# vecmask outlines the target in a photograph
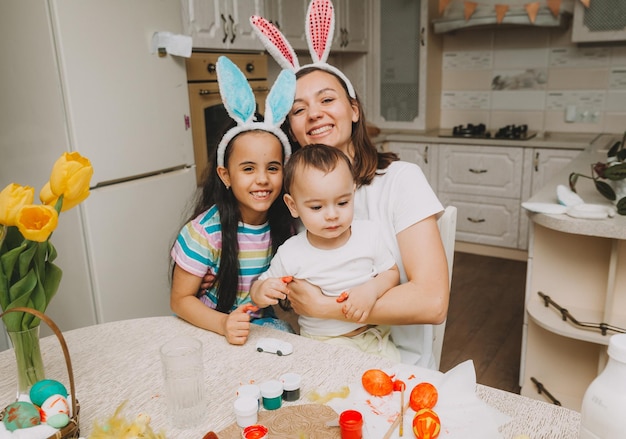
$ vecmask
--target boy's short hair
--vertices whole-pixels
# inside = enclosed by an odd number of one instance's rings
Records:
[[[341,151],[337,148],[322,144],[311,144],[297,150],[291,155],[284,168],[283,185],[286,193],[290,193],[295,179],[298,172],[308,167],[314,168],[326,173],[333,171],[342,159],[346,164],[351,174],[354,178],[354,171],[349,158]]]

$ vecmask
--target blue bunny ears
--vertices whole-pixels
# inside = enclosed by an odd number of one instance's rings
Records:
[[[220,93],[225,107],[230,116],[238,125],[225,133],[218,146],[217,153],[217,165],[223,168],[225,150],[231,140],[241,132],[256,130],[263,130],[275,135],[280,141],[284,149],[285,161],[291,154],[291,147],[287,137],[280,127],[291,108],[294,100],[296,84],[294,71],[282,70],[266,98],[264,122],[258,122],[254,120],[256,105],[254,94],[245,76],[237,66],[228,57],[220,56],[216,64],[216,68]]]

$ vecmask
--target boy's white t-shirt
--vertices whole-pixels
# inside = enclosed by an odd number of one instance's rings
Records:
[[[259,279],[274,278],[289,276],[305,280],[321,288],[325,295],[337,297],[343,292],[364,283],[378,274],[391,268],[395,263],[394,259],[384,243],[379,225],[371,221],[354,220],[351,227],[351,235],[348,241],[339,248],[327,250],[316,248],[309,243],[306,230],[301,232],[287,240],[278,250],[271,262],[270,267]],[[315,336],[337,336],[345,334],[365,325],[341,320],[321,319],[299,315],[298,322],[302,331]]]
[[[372,220],[377,223],[386,245],[391,251],[400,272],[400,283],[408,282],[402,261],[396,235],[413,224],[433,215],[442,215],[443,207],[425,177],[419,166],[408,162],[396,161],[374,178],[371,184],[357,189],[355,200],[355,218]],[[436,365],[432,352],[433,325],[404,325],[402,326],[392,326],[392,341],[401,350],[402,362],[432,368]]]

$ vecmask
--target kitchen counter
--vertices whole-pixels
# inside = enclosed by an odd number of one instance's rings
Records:
[[[532,213],[531,217],[532,221],[550,229],[573,234],[626,240],[626,216],[616,214],[614,218],[599,220],[581,219],[573,218],[565,214],[548,214]],[[538,192],[528,200],[528,202],[557,203],[556,190],[557,185],[568,185],[570,173],[575,172],[587,175],[591,175],[590,165],[599,161],[606,162],[608,148],[620,137],[609,135],[603,135],[592,144],[589,148],[574,159],[571,163],[558,173]],[[612,205],[609,201],[598,193],[591,179],[579,178],[576,185],[577,193],[586,203]]]
[[[572,149],[578,149],[583,150],[588,147],[603,135],[595,133],[561,133],[553,132],[539,133],[537,136],[527,140],[511,140],[505,139],[483,138],[451,137],[439,137],[440,130],[433,130],[424,132],[404,131],[383,131],[373,140],[377,143],[393,141],[402,142],[415,142],[437,144],[462,144],[486,146],[511,146],[529,148]]]

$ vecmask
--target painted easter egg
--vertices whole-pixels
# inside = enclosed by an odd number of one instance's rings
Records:
[[[40,381],[39,381],[32,386],[29,396],[32,403],[40,407],[51,395],[61,395],[67,398],[68,393],[64,385],[57,381],[49,379],[45,379]]]
[[[416,412],[424,408],[432,409],[436,404],[438,400],[438,392],[435,386],[427,382],[422,382],[415,386],[411,392],[409,401],[410,403],[410,407]]]
[[[43,414],[42,418],[42,422],[47,422],[52,416],[60,414],[65,414],[69,416],[69,404],[67,400],[64,396],[60,395],[52,395],[44,401],[40,408]]]
[[[393,390],[393,383],[391,377],[383,371],[379,369],[372,369],[366,371],[362,376],[362,384],[365,390],[372,395],[377,396],[384,396],[390,394]]]
[[[59,429],[60,429],[68,425],[70,419],[68,415],[66,414],[61,413],[52,416],[47,419],[46,423],[52,427]]]
[[[33,404],[23,401],[18,401],[8,405],[5,409],[3,417],[3,422],[8,431],[13,431],[20,429],[32,427],[40,424],[41,422],[39,410]]]

